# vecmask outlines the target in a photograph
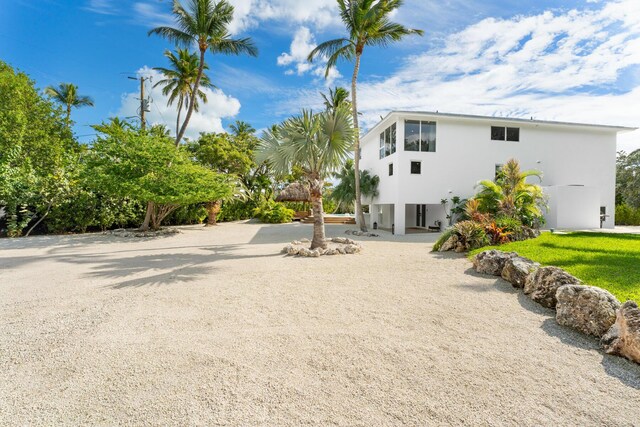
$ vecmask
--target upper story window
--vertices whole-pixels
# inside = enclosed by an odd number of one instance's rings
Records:
[[[505,127],[491,126],[491,140],[498,141],[505,141],[518,142],[520,138],[520,128],[510,127]]]
[[[428,121],[405,120],[405,132],[404,147],[405,151],[436,152],[436,122]]]
[[[421,174],[421,162],[417,161],[411,161],[410,166],[410,173],[413,174]]]
[[[396,137],[397,131],[396,124],[394,123],[383,132],[380,135],[380,159],[390,155],[396,152]]]

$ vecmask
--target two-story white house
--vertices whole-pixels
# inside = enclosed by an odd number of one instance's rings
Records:
[[[393,111],[367,133],[361,140],[361,168],[380,178],[377,197],[362,202],[369,205],[369,227],[375,223],[381,228],[394,228],[396,234],[405,234],[408,229],[433,227],[440,221],[447,226],[446,209],[440,201],[456,196],[467,198],[475,195],[475,185],[482,179],[494,179],[497,170],[509,159],[514,158],[520,162],[522,170],[535,169],[542,172],[543,178],[541,183],[549,199],[545,227],[560,229],[614,228],[617,133],[635,129],[623,127],[426,112]]]

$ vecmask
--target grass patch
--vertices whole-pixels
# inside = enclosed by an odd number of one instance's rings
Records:
[[[629,299],[640,302],[640,235],[577,232],[566,234],[559,234],[543,233],[540,237],[530,240],[510,243],[494,248],[504,251],[515,251],[520,255],[531,259],[545,265],[557,266],[564,269],[589,285],[596,286],[607,290],[623,302]],[[484,248],[472,251],[470,255],[474,255],[489,248]]]

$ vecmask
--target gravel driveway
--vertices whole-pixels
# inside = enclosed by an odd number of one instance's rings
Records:
[[[311,235],[311,226],[234,223],[213,228],[185,227],[179,235],[147,240],[98,235],[40,237],[0,241],[0,425],[262,425],[289,426],[312,425],[372,426],[405,425],[640,425],[640,366],[599,351],[597,341],[557,325],[550,310],[539,307],[500,279],[475,275],[465,257],[429,253],[435,235],[383,236],[363,239],[363,254],[298,260],[278,254],[286,241]],[[343,235],[344,226],[329,226],[328,235]]]

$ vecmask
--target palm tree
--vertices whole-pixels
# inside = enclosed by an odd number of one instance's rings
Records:
[[[162,26],[149,31],[149,35],[156,34],[161,36],[176,44],[186,48],[197,44],[200,54],[198,72],[193,86],[185,120],[176,135],[176,144],[180,143],[185,133],[194,110],[205,66],[205,56],[206,52],[238,55],[244,53],[257,57],[257,49],[250,38],[232,39],[227,26],[233,21],[234,7],[225,0],[215,2],[211,0],[189,0],[186,9],[179,0],[173,0],[173,13],[176,22],[177,28]]]
[[[510,159],[500,170],[495,181],[487,180],[480,181],[477,186],[479,190],[475,197],[476,210],[493,215],[502,215],[521,220],[526,225],[532,226],[544,216],[542,210],[545,206],[545,198],[541,187],[535,184],[531,184],[526,181],[528,177],[536,177],[541,180],[542,175],[540,171],[533,170],[521,171],[519,163],[516,159]]]
[[[339,6],[341,18],[348,32],[348,37],[331,40],[320,44],[309,54],[308,60],[313,61],[316,57],[328,58],[326,68],[325,78],[329,75],[331,69],[336,66],[339,60],[355,61],[351,84],[352,108],[352,114],[356,133],[354,149],[355,169],[356,211],[357,220],[362,231],[366,231],[366,226],[362,209],[359,169],[360,154],[358,114],[357,103],[357,80],[360,67],[361,57],[366,46],[378,46],[385,47],[394,42],[400,41],[404,36],[415,34],[422,35],[423,30],[410,29],[393,22],[389,18],[392,13],[402,5],[403,0],[337,0]]]
[[[71,108],[79,108],[85,106],[94,106],[94,102],[92,98],[88,96],[82,96],[78,94],[78,86],[71,83],[60,83],[58,87],[48,86],[45,90],[45,94],[49,95],[54,100],[66,107],[66,121],[69,126],[70,123]]]
[[[272,168],[273,172],[284,175],[290,173],[293,167],[298,167],[303,170],[304,176],[309,185],[314,221],[313,239],[311,243],[311,249],[326,248],[323,212],[322,193],[325,180],[342,165],[352,150],[355,133],[348,108],[341,107],[335,111],[327,111],[317,114],[304,110],[301,115],[287,120],[275,128],[264,133],[257,150],[258,162],[266,161]]]
[[[198,99],[204,103],[208,102],[206,93],[199,89],[196,97],[193,97],[193,92],[194,84],[198,76],[200,64],[198,55],[186,49],[177,49],[177,55],[169,50],[165,51],[164,56],[169,59],[170,64],[170,68],[157,67],[153,69],[162,73],[164,78],[156,83],[153,87],[162,86],[162,94],[169,97],[167,103],[170,107],[177,100],[176,136],[180,130],[181,111],[188,108],[192,99],[194,102],[194,112],[199,110]],[[214,87],[207,75],[203,73],[200,82],[200,87],[205,88],[210,88]],[[208,70],[209,66],[205,64],[202,70]]]
[[[321,93],[321,95],[324,100],[324,105],[327,110],[335,110],[339,105],[346,104],[351,109],[351,104],[348,99],[349,99],[349,92],[345,89],[341,87],[337,87],[334,89],[329,89],[329,95]]]
[[[352,159],[349,159],[338,173],[333,176],[340,181],[334,188],[331,197],[338,203],[338,208],[345,212],[351,212],[354,206],[355,196],[355,182],[354,163]],[[378,194],[379,177],[371,174],[366,170],[360,172],[361,194],[366,197],[376,197]]]
[[[233,135],[237,137],[246,136],[255,134],[256,130],[252,125],[247,122],[240,120],[235,120],[237,121],[229,126]]]

